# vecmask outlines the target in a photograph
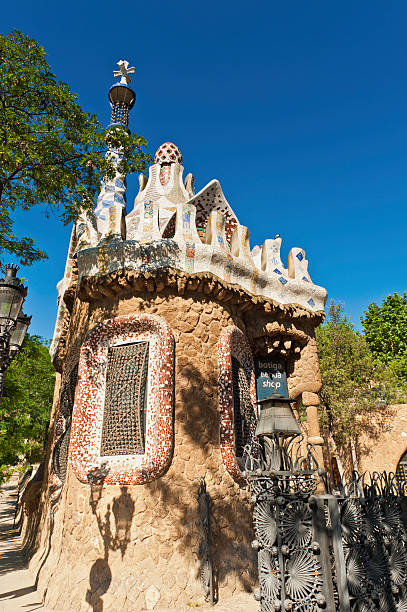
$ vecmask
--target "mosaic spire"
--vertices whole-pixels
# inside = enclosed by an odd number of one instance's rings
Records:
[[[110,123],[109,127],[120,126],[128,128],[129,111],[133,108],[136,98],[136,94],[129,85],[131,81],[129,74],[135,74],[135,67],[128,67],[130,63],[126,60],[121,60],[116,64],[119,66],[119,70],[113,71],[114,77],[121,77],[120,81],[111,86],[108,94],[110,103],[112,110]]]
[[[136,98],[136,94],[129,85],[131,81],[130,74],[135,74],[135,67],[129,67],[129,61],[120,59],[117,63],[119,70],[113,70],[114,77],[120,77],[120,81],[113,84],[110,88],[108,94],[110,104],[112,109],[110,123],[107,129],[113,129],[117,127],[121,127],[129,131],[129,111],[133,108]],[[96,217],[100,223],[107,223],[109,218],[108,209],[119,206],[125,209],[126,205],[126,177],[121,173],[118,170],[114,178],[106,182],[102,181],[95,212]],[[117,168],[123,153],[121,150],[111,149],[105,154],[112,158]],[[99,228],[105,231],[108,228]]]

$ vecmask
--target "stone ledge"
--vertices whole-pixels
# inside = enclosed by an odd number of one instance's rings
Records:
[[[193,273],[186,273],[170,267],[153,271],[144,271],[124,269],[118,270],[102,276],[92,276],[82,277],[77,288],[70,286],[66,293],[71,310],[74,301],[72,298],[75,293],[83,301],[89,302],[106,297],[110,298],[124,296],[129,293],[159,293],[167,288],[182,296],[187,292],[200,293],[214,297],[218,301],[239,305],[239,310],[246,310],[257,309],[259,305],[263,305],[265,312],[269,313],[278,311],[293,318],[315,319],[315,325],[319,325],[323,321],[325,314],[323,310],[314,312],[297,303],[282,304],[270,298],[255,295],[236,285],[229,283],[209,272]]]
[[[159,296],[164,291],[187,298],[200,294],[222,303],[234,305],[241,314],[251,312],[256,313],[275,314],[277,320],[266,325],[267,329],[260,328],[256,335],[265,335],[272,336],[283,331],[278,321],[282,319],[302,321],[306,321],[313,327],[317,327],[323,320],[326,314],[322,311],[313,312],[297,304],[282,304],[271,299],[253,295],[241,288],[216,277],[211,273],[200,273],[190,274],[169,268],[154,271],[120,270],[101,276],[84,277],[76,284],[76,273],[65,292],[59,327],[59,336],[56,340],[52,355],[55,368],[61,371],[66,339],[69,329],[70,318],[76,299],[89,303],[107,298],[119,300],[129,296]],[[298,340],[304,343],[307,339],[306,335],[298,330],[292,336],[298,336]]]

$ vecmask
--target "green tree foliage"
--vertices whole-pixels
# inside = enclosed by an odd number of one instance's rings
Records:
[[[152,159],[143,150],[146,144],[144,139],[123,129],[117,129],[107,135],[95,117],[84,111],[77,102],[77,95],[71,92],[67,84],[61,81],[51,72],[43,48],[34,40],[16,30],[5,36],[0,35],[0,257],[7,252],[15,255],[26,265],[46,257],[46,253],[35,246],[30,237],[17,237],[13,232],[12,214],[16,207],[28,209],[39,203],[58,210],[63,221],[67,223],[75,219],[82,208],[93,208],[101,177],[108,179],[114,176],[113,162],[105,156],[108,141],[114,137],[114,146],[126,152],[120,165],[124,173],[144,172]]]
[[[365,317],[360,318],[364,328],[365,337],[376,361],[381,361],[389,365],[391,369],[399,378],[403,382],[407,382],[407,294],[400,295],[396,293],[387,297],[380,306],[375,303],[371,303],[365,312]]]
[[[55,382],[55,371],[51,362],[47,346],[43,342],[41,338],[27,334],[20,353],[11,364],[6,373],[4,384],[3,397],[0,403],[0,480],[8,465],[15,465],[22,456],[32,462],[41,460],[46,439]]]
[[[345,315],[341,303],[330,303],[327,320],[317,331],[317,340],[322,382],[321,397],[321,425],[328,427],[338,445],[343,445],[359,432],[360,416],[383,408],[380,397],[385,398],[388,403],[395,399],[396,390],[394,377],[385,365],[375,361],[365,337],[356,331]]]

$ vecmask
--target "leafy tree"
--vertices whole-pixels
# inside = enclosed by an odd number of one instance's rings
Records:
[[[82,208],[92,208],[101,178],[113,178],[115,172],[112,159],[105,156],[107,145],[114,138],[114,146],[125,150],[125,155],[120,163],[124,173],[144,172],[152,159],[143,150],[146,144],[144,139],[123,129],[115,128],[114,133],[103,130],[96,117],[84,111],[77,102],[77,95],[71,92],[67,84],[59,80],[50,70],[43,48],[35,41],[15,30],[6,36],[0,34],[0,256],[7,252],[15,255],[25,265],[47,257],[46,253],[35,246],[30,237],[17,237],[13,232],[12,214],[16,207],[27,209],[38,204],[57,209],[63,221],[67,223],[76,218]]]
[[[380,306],[375,303],[371,303],[365,312],[365,317],[360,318],[364,328],[365,337],[374,356],[375,360],[385,362],[399,378],[402,381],[407,382],[407,294],[400,295],[396,293],[387,297]]]
[[[40,337],[27,334],[24,340],[21,352],[8,368],[4,383],[3,396],[0,406],[0,481],[8,466],[16,464],[22,456],[32,462],[41,460],[46,439],[55,382],[55,371],[52,364],[47,347]]]
[[[375,361],[366,339],[363,335],[355,331],[353,326],[346,317],[341,303],[330,303],[327,320],[317,331],[317,339],[322,381],[321,398],[321,425],[328,427],[338,445],[342,446],[352,440],[358,433],[360,425],[360,415],[382,409],[382,402],[378,400],[378,393],[389,402],[395,398],[396,391],[394,376],[384,364]]]

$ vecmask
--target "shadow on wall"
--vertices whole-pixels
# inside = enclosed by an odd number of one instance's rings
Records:
[[[397,407],[391,406],[387,406],[379,410],[365,416],[360,423],[360,434],[357,439],[355,444],[357,457],[363,458],[370,455],[375,452],[374,450],[376,445],[375,442],[379,441],[383,434],[390,432],[397,417]],[[394,458],[394,462],[397,464],[398,456]]]
[[[121,493],[101,510],[100,501],[103,495],[103,482],[108,472],[107,465],[88,476],[90,487],[90,506],[103,542],[103,551],[90,569],[86,600],[95,612],[103,611],[103,597],[112,587],[112,552],[120,550],[122,557],[126,555],[135,510],[133,499],[139,488],[149,489],[152,497],[157,499],[157,509],[153,509],[159,524],[161,513],[165,524],[172,526],[170,540],[175,543],[174,550],[185,556],[185,567],[191,567],[191,558],[198,556],[196,579],[200,578],[205,570],[205,560],[202,554],[202,544],[198,526],[198,503],[195,496],[198,490],[200,477],[205,477],[210,498],[211,544],[215,583],[226,584],[229,576],[239,581],[244,590],[250,593],[257,582],[257,557],[250,544],[254,537],[251,529],[252,519],[250,508],[239,493],[230,476],[226,476],[219,449],[219,413],[217,391],[216,345],[211,347],[210,364],[205,363],[202,356],[202,342],[191,329],[183,353],[177,356],[175,380],[176,384],[175,421],[176,455],[169,469],[169,473],[142,487],[121,487]],[[99,318],[102,309],[99,302],[90,305],[88,320],[91,329]],[[117,298],[111,297],[108,310],[104,304],[104,319],[118,315]],[[139,304],[140,312],[150,311],[154,300],[147,297]],[[196,363],[202,359],[202,367],[192,367],[189,353],[190,347]],[[171,303],[172,292],[168,289],[160,294]],[[170,315],[162,314],[176,332],[176,327]],[[202,295],[202,304],[217,301]],[[86,325],[82,322],[83,338]],[[212,323],[221,326],[216,320]]]
[[[344,473],[343,477],[346,481],[351,479],[354,471],[372,471],[376,470],[375,461],[380,445],[386,442],[386,435],[392,432],[397,419],[397,406],[387,406],[380,410],[368,413],[360,418],[358,434],[353,437],[353,450],[349,440],[335,448],[332,444],[332,435],[329,429],[324,428],[321,433],[325,441],[324,450],[326,465],[332,465],[332,459],[339,460]],[[403,451],[407,446],[407,440],[399,447],[390,442],[386,452],[386,460],[390,460],[392,467],[387,467],[387,471],[395,471],[398,460]],[[373,467],[365,467],[369,462],[373,462]],[[380,455],[380,463],[384,456]]]
[[[250,509],[232,483],[225,489],[219,446],[219,415],[217,403],[217,377],[189,365],[177,368],[177,390],[175,424],[177,452],[167,474],[144,486],[157,501],[157,518],[163,522],[163,529],[170,523],[172,532],[169,539],[176,544],[174,551],[186,557],[186,567],[191,565],[191,556],[196,555],[198,560],[195,578],[205,583],[207,568],[206,547],[200,527],[197,494],[201,476],[206,478],[210,504],[211,538],[210,549],[213,572],[215,597],[218,585],[227,584],[228,576],[232,575],[238,579],[244,590],[251,593],[257,581],[256,553],[252,549],[250,544],[254,537],[251,531],[252,519]],[[112,582],[112,570],[109,564],[109,552],[120,550],[123,559],[130,541],[131,526],[135,511],[134,501],[129,491],[134,491],[133,487],[122,486],[120,494],[107,507],[103,516],[98,511],[98,506],[104,492],[103,483],[109,468],[105,465],[87,476],[90,486],[90,505],[103,541],[103,556],[95,561],[90,570],[86,601],[95,612],[103,612],[103,596],[107,593]]]
[[[233,484],[230,476],[230,488],[226,491],[218,486],[225,470],[222,463],[219,449],[219,414],[217,398],[217,378],[205,370],[205,365],[201,370],[189,365],[177,371],[176,430],[177,456],[173,462],[170,478],[160,478],[146,485],[154,496],[160,497],[161,503],[174,509],[176,513],[173,519],[173,526],[176,531],[177,551],[190,557],[192,550],[198,557],[200,563],[195,576],[204,582],[205,560],[202,551],[205,547],[199,535],[198,501],[194,503],[200,482],[200,477],[205,477],[210,501],[211,538],[210,545],[214,577],[215,593],[218,585],[226,582],[229,574],[237,576],[244,590],[251,592],[257,580],[256,555],[250,546],[254,536],[251,530],[252,520],[250,509],[242,500],[239,494],[233,495]],[[198,465],[203,467],[201,473],[196,475]],[[214,457],[210,461],[210,453],[214,453]]]
[[[97,508],[103,493],[103,482],[109,471],[105,463],[101,468],[87,474],[90,485],[90,497],[89,504],[96,519],[98,528],[103,541],[104,557],[96,560],[91,568],[89,578],[89,587],[86,594],[86,602],[91,605],[94,612],[103,612],[103,602],[102,597],[108,590],[112,580],[112,573],[109,566],[109,552],[120,550],[123,559],[130,540],[131,526],[134,513],[134,503],[127,486],[120,486],[120,495],[113,499],[113,504],[108,504],[104,517],[99,514]]]

